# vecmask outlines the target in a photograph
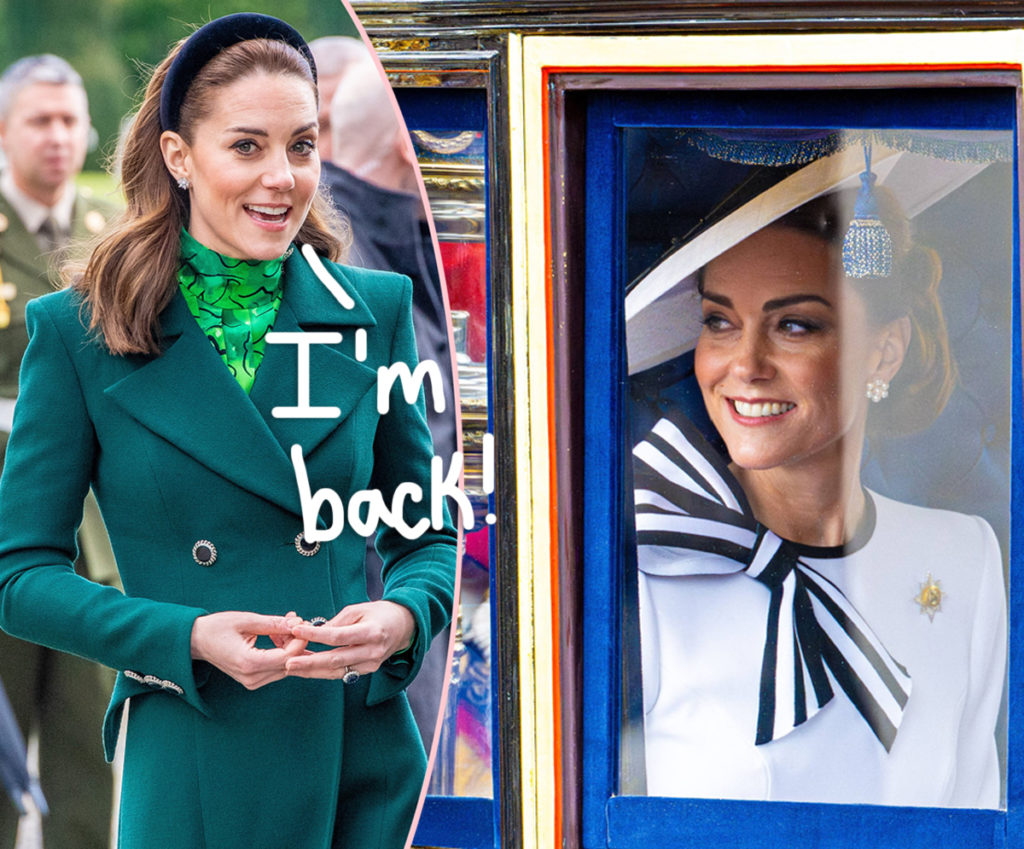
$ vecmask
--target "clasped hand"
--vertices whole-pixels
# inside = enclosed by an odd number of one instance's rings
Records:
[[[247,688],[253,690],[288,676],[312,678],[342,678],[349,670],[365,675],[375,671],[393,654],[411,645],[415,631],[415,622],[409,610],[403,606],[389,601],[374,601],[347,606],[332,619],[320,626],[315,626],[291,612],[284,616],[270,616],[246,612],[228,611],[199,616],[194,622],[191,637],[191,651],[193,659],[209,662]],[[257,648],[255,644],[259,636],[268,636],[275,645],[272,649]],[[313,651],[308,648],[310,643],[332,646],[327,651]]]

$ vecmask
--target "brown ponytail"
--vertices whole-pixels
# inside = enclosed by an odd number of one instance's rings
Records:
[[[942,272],[940,259],[933,249],[913,244],[905,254],[897,259],[894,276],[898,281],[898,292],[885,297],[865,295],[865,300],[876,317],[907,315],[913,329],[902,367],[892,381],[892,389],[886,402],[872,406],[868,418],[868,435],[898,435],[916,432],[927,428],[943,410],[956,384],[957,370],[950,351],[947,328],[938,292]],[[884,281],[869,281],[860,285],[861,291],[872,285],[884,285]],[[872,309],[873,301],[887,301],[884,307]]]

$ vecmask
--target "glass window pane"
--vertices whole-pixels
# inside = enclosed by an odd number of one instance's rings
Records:
[[[1011,131],[776,127],[622,129],[626,298],[629,399],[636,534],[625,555],[623,730],[620,755],[620,791],[663,796],[993,808],[1005,807],[1005,587],[1009,540],[1011,305],[1013,270],[1013,137]]]

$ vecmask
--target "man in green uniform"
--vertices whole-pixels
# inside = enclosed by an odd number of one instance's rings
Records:
[[[19,366],[28,341],[23,313],[28,300],[54,289],[57,264],[66,257],[69,244],[102,231],[113,209],[107,204],[97,202],[76,189],[74,181],[84,162],[90,130],[87,100],[81,77],[63,60],[51,54],[22,58],[0,75],[0,145],[7,163],[0,174],[0,452],[5,448],[18,387]],[[25,736],[38,735],[40,780],[51,811],[43,823],[44,849],[104,849],[109,846],[112,774],[103,757],[99,731],[113,680],[91,662],[12,639],[0,632],[0,675]],[[117,576],[96,503],[88,499],[80,535],[80,569],[94,580],[112,582]],[[6,799],[0,798],[0,849],[13,848],[18,825],[17,811]]]

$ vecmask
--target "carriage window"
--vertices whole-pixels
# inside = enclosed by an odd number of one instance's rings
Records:
[[[653,796],[999,809],[1005,805],[1006,566],[1009,553],[1010,408],[1013,133],[952,127],[823,129],[772,127],[629,128],[623,131],[626,353],[629,373],[628,438],[635,538],[627,555],[637,579],[628,600],[632,679],[624,785],[641,765],[647,793]]]
[[[579,291],[585,305],[581,433],[587,468],[605,468],[607,477],[590,474],[583,497],[583,709],[587,717],[582,802],[585,847],[756,845],[767,821],[777,841],[800,843],[808,828],[846,835],[854,846],[878,829],[918,847],[937,837],[940,822],[950,823],[962,845],[990,846],[1012,798],[1013,699],[1007,696],[1008,600],[1013,570],[1011,449],[1018,374],[1015,93],[1020,79],[1007,74],[1006,85],[954,85],[939,74],[842,76],[665,74],[616,79],[599,91],[568,75],[565,114],[586,117],[585,132],[566,133],[565,185],[586,199],[586,248]],[[586,147],[585,165],[574,165],[573,143]]]

